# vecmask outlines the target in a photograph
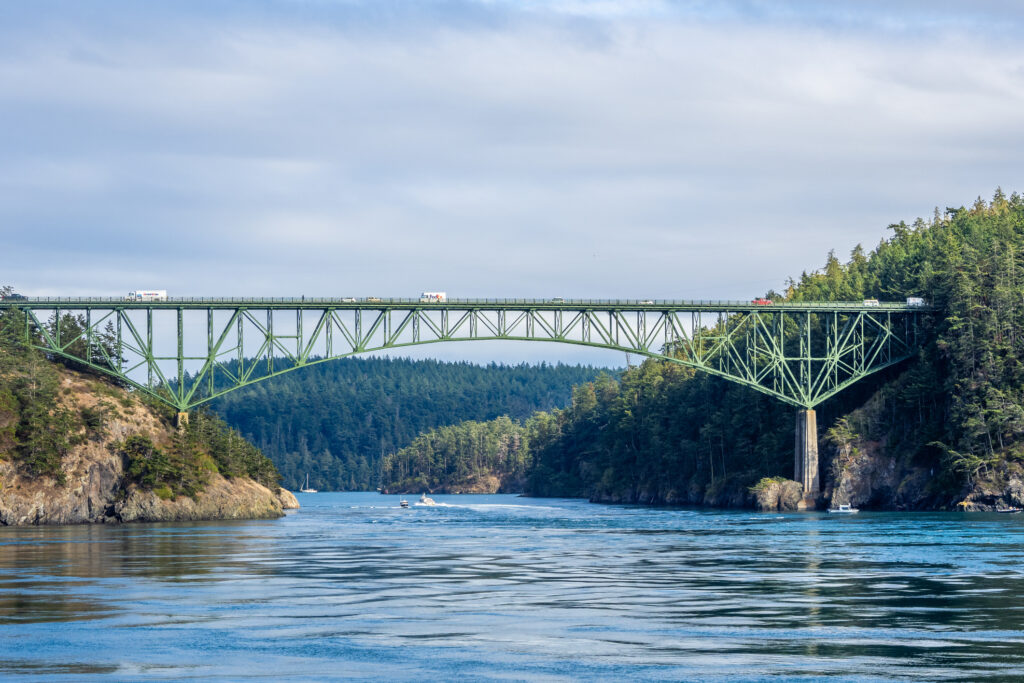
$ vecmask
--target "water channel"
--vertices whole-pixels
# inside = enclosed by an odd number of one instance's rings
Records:
[[[790,514],[600,506],[576,500],[463,495],[433,496],[442,506],[399,508],[397,497],[366,493],[300,495],[303,509],[276,521],[0,529],[0,679],[27,680],[338,680],[849,680],[1017,680],[1024,667],[1024,515],[937,513]]]

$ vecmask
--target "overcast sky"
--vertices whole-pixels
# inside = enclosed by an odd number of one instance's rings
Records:
[[[892,222],[930,215],[934,206],[958,206],[1002,188],[1024,191],[1024,10],[1011,1],[686,2],[486,1],[407,2],[323,0],[150,2],[33,2],[0,3],[0,280],[29,295],[118,295],[137,288],[164,288],[174,295],[413,296],[424,290],[444,290],[453,296],[750,298],[820,265],[831,248],[844,258],[857,243],[874,247]],[[425,354],[476,360],[538,358],[621,363],[620,355],[478,346]]]

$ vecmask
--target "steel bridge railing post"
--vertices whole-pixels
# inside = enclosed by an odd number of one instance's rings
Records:
[[[184,308],[179,306],[177,309],[177,390],[179,405],[179,410],[183,410],[181,404],[185,396],[184,375],[184,329],[183,318]]]
[[[267,316],[267,337],[269,345],[267,359],[267,368],[268,374],[272,374],[273,370],[274,352],[273,354],[274,334],[273,328],[274,316],[274,309],[268,307],[266,312]]]
[[[153,308],[146,308],[147,329],[146,350],[147,376],[147,388],[153,389],[153,368],[155,361],[153,355],[153,322],[152,318]]]
[[[236,378],[236,384],[241,384],[245,373],[244,342],[244,321],[246,309],[241,307],[235,309],[235,313],[237,317],[236,329],[236,339],[237,361],[238,368]]]
[[[123,375],[123,363],[124,357],[122,335],[122,320],[124,313],[124,309],[116,309],[116,331],[117,365],[118,374]]]
[[[86,328],[85,332],[86,342],[86,362],[91,364],[92,360],[93,330],[92,332],[92,308],[90,307],[86,309]]]
[[[213,330],[214,324],[212,308],[207,308],[207,317],[206,315],[208,344],[207,363],[208,367],[207,378],[208,393],[212,396],[215,392],[215,371],[216,353],[214,345],[214,335]]]

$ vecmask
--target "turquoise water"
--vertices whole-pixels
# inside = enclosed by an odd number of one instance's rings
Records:
[[[581,501],[500,496],[434,496],[451,507],[399,509],[395,495],[322,493],[299,496],[304,508],[278,521],[0,529],[0,678],[20,680],[258,679],[515,680],[1017,680],[1024,669],[1024,515],[863,513],[848,517],[598,506]]]

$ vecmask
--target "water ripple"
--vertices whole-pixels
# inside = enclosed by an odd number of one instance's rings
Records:
[[[294,678],[303,680],[449,678],[481,680],[676,679],[723,680],[1011,680],[1024,668],[1023,519],[985,514],[866,514],[838,519],[816,514],[789,515],[597,506],[570,500],[532,500],[506,496],[437,496],[447,506],[399,509],[396,500],[370,493],[303,496],[304,509],[279,521],[0,529],[0,678],[80,680]]]

